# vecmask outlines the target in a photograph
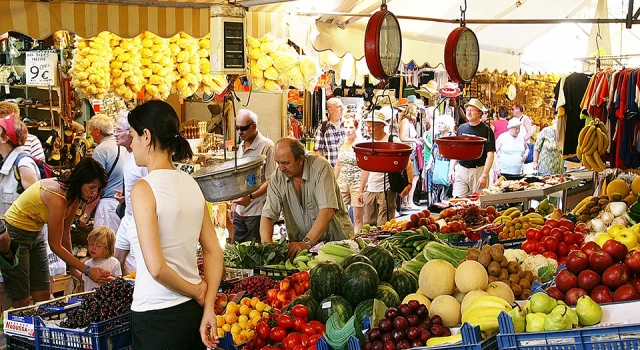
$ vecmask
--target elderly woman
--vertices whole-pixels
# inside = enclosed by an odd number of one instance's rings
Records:
[[[414,193],[419,179],[420,171],[417,156],[417,148],[421,141],[418,137],[415,124],[417,115],[417,108],[414,104],[410,104],[400,115],[399,133],[399,137],[402,142],[412,147],[411,161],[413,166],[413,174],[409,174],[412,185],[412,187],[408,194],[402,198],[402,205],[403,209],[407,209],[416,210],[420,208],[414,204],[413,199]]]
[[[522,177],[523,166],[529,152],[528,148],[524,141],[523,137],[520,133],[520,129],[522,122],[516,118],[512,118],[508,124],[508,132],[502,134],[496,141],[496,162],[498,163],[501,175],[505,177],[508,180],[516,180]]]
[[[354,221],[354,228],[357,233],[363,225],[363,204],[358,201],[361,170],[357,165],[355,153],[353,149],[353,145],[361,141],[358,131],[359,122],[353,114],[346,114],[343,120],[343,125],[345,133],[345,137],[342,142],[339,149],[338,158],[334,171],[345,205],[350,205],[353,207]]]
[[[430,159],[426,166],[427,171],[430,171],[432,175],[430,194],[430,203],[431,205],[444,202],[449,198],[448,194],[451,184],[449,181],[449,160],[440,155],[439,148],[436,142],[434,141]],[[434,126],[436,129],[435,139],[442,137],[455,136],[454,130],[455,124],[453,117],[447,114],[448,115],[442,115],[435,118]]]
[[[557,124],[558,120],[556,119],[551,126],[544,128],[538,135],[534,149],[533,160],[534,169],[541,175],[560,175],[564,173],[564,162],[561,145],[558,145],[557,140]]]

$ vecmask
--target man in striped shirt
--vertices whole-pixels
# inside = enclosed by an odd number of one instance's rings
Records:
[[[335,97],[327,100],[327,109],[329,113],[329,120],[321,123],[316,132],[314,150],[317,155],[324,156],[329,162],[332,167],[335,167],[338,157],[339,143],[345,136],[344,129],[342,123],[342,118],[344,110],[344,106],[341,100]]]

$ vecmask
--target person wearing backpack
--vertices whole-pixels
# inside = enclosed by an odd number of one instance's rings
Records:
[[[36,162],[27,154],[21,151],[19,147],[23,145],[26,139],[27,131],[27,126],[11,114],[0,118],[0,153],[3,161],[0,170],[0,215],[4,215],[9,208],[22,192],[40,179],[40,173]]]
[[[321,123],[317,130],[315,137],[315,141],[314,152],[318,155],[325,157],[329,162],[332,167],[335,167],[338,157],[340,141],[344,139],[345,135],[344,128],[342,123],[344,110],[344,106],[341,100],[337,98],[332,98],[327,101],[327,109],[329,113],[329,119]]]
[[[395,218],[396,208],[396,195],[406,196],[412,188],[412,186],[408,179],[407,174],[413,174],[413,167],[411,161],[409,161],[405,170],[401,173],[389,173],[371,172],[363,170],[360,185],[360,194],[358,200],[364,207],[363,220],[364,224],[373,224],[381,226],[388,221]],[[382,142],[388,142],[403,143],[398,136],[387,134],[385,127],[389,126],[384,114],[375,110],[373,121],[369,118],[364,119],[370,135],[377,141]]]

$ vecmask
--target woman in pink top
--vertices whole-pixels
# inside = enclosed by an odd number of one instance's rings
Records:
[[[497,115],[497,120],[492,123],[491,128],[494,132],[496,140],[499,136],[499,135],[507,131],[508,131],[508,120],[506,119],[509,114],[509,110],[504,106],[500,106]]]

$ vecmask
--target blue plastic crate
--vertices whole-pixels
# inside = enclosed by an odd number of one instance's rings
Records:
[[[500,350],[518,349],[519,350],[613,350],[640,349],[640,325],[631,325],[604,327],[593,327],[561,331],[540,332],[528,333],[515,333],[511,317],[507,314],[503,312],[498,316],[500,331],[497,337],[498,343]]]
[[[34,350],[36,349],[34,340],[18,336],[6,335],[6,350]]]
[[[35,333],[36,349],[43,350],[56,349],[63,350],[123,350],[132,348],[131,317],[131,312],[100,322],[93,323],[84,330],[79,330],[53,327],[47,324],[39,317],[36,318],[35,325]]]

